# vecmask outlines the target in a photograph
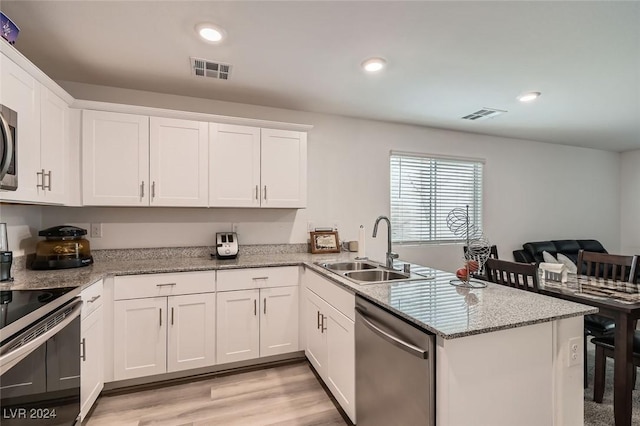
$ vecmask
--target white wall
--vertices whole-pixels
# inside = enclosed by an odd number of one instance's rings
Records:
[[[26,254],[35,252],[35,245],[39,239],[38,232],[41,228],[42,224],[42,210],[40,206],[13,205],[9,204],[2,204],[0,207],[0,222],[7,223],[7,234],[9,245],[9,250],[13,252],[13,257],[22,256]]]
[[[626,254],[640,254],[640,154],[640,150],[622,152],[620,173],[621,179],[621,253]]]
[[[308,134],[309,186],[308,209],[295,211],[287,210],[112,208],[43,208],[43,226],[71,223],[87,226],[91,222],[104,222],[104,238],[91,241],[93,248],[176,246],[209,244],[216,230],[229,230],[232,222],[238,222],[240,243],[298,243],[307,241],[307,221],[317,226],[339,226],[341,240],[357,239],[359,225],[364,224],[369,236],[377,215],[389,214],[389,150],[397,150],[485,158],[485,232],[491,242],[498,245],[501,257],[511,259],[511,251],[528,241],[569,238],[597,238],[611,251],[617,251],[620,245],[619,154],[610,152],[381,122],[144,92],[60,82],[76,98],[280,121],[311,124],[315,127]],[[459,245],[418,247],[393,247],[405,260],[455,271],[461,262],[462,250]],[[383,259],[386,248],[386,230],[382,229],[377,239],[367,238],[367,252],[373,259]],[[470,125],[482,126],[482,122]]]

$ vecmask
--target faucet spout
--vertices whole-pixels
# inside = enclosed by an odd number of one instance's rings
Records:
[[[386,263],[386,267],[393,270],[393,261],[398,258],[398,254],[392,252],[392,232],[391,223],[388,217],[380,215],[376,220],[374,226],[372,237],[376,238],[378,227],[380,221],[386,221],[387,225],[387,244]]]

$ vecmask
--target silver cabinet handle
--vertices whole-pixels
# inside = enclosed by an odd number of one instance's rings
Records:
[[[325,324],[325,320],[327,317],[323,315],[322,314],[321,327],[321,333],[325,333],[323,332],[327,330],[327,328]]]
[[[141,189],[140,198],[144,198],[145,190],[145,184],[143,180],[141,183]]]
[[[93,303],[101,297],[101,295],[99,295],[92,297],[89,301],[88,299],[88,303]]]
[[[268,186],[264,185],[264,200],[267,201],[267,187]]]
[[[428,359],[428,351],[404,341],[386,332],[375,325],[366,317],[364,312],[361,308],[357,307],[355,309],[363,323],[373,332],[388,342],[401,349],[421,359]]]
[[[171,310],[171,324],[173,327],[174,323],[174,307],[172,307]]]
[[[267,307],[266,300],[267,302],[266,296],[263,301],[264,303],[263,310],[263,312],[266,316],[267,311]]]
[[[155,189],[156,185],[155,181],[152,181],[151,194],[152,199],[155,198]]]
[[[81,342],[81,346],[82,350],[81,359],[82,361],[86,361],[86,339],[84,338],[82,338]]]
[[[47,190],[51,191],[52,187],[52,173],[50,169],[49,172],[44,174],[43,175],[43,189],[47,189]],[[46,186],[45,183],[45,178],[48,178],[48,183]]]
[[[267,276],[261,276],[257,277],[253,277],[252,280],[267,280],[270,278]]]
[[[317,311],[317,329],[320,329],[321,325],[321,315],[319,311]]]
[[[175,283],[165,283],[161,284],[156,284],[157,287],[174,286],[177,284]]]
[[[40,170],[42,171],[37,172],[37,180],[38,182],[36,186],[38,188],[40,188],[44,190],[46,187],[44,181],[45,170],[43,169]]]
[[[254,316],[258,315],[257,314],[257,299],[254,299]]]
[[[255,187],[255,199],[258,200],[259,200],[259,187],[257,184]]]
[[[159,308],[159,324],[161,328],[162,325],[162,308]]]

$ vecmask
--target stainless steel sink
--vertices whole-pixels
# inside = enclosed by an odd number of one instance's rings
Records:
[[[328,269],[342,271],[355,271],[377,269],[378,265],[370,263],[364,262],[359,262],[353,261],[355,262],[347,262],[329,263],[319,264]]]
[[[411,275],[409,274],[386,270],[377,269],[375,270],[371,270],[348,272],[344,274],[347,278],[351,278],[353,280],[367,282],[380,282],[400,280],[406,280],[411,278]]]
[[[363,285],[366,284],[373,284],[389,282],[403,281],[424,280],[425,277],[417,274],[409,273],[404,273],[400,271],[391,270],[380,264],[374,262],[358,261],[351,261],[347,262],[323,263],[315,263],[318,265],[357,284]]]

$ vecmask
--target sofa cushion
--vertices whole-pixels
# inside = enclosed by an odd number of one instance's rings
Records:
[[[550,241],[542,241],[540,242],[530,242],[523,245],[524,250],[529,253],[535,262],[541,262],[544,260],[541,252],[546,251],[555,256],[556,252],[556,248],[554,244]]]
[[[593,252],[608,253],[607,251],[602,245],[599,241],[590,239],[592,240],[576,240],[577,242],[580,246],[580,248],[586,251]]]
[[[547,251],[544,251],[542,252],[543,260],[546,263],[559,263],[559,261],[551,254]]]
[[[567,272],[572,274],[576,274],[577,272],[577,265],[568,257],[562,253],[558,253],[557,255],[557,259],[560,263],[564,264],[567,269]]]

